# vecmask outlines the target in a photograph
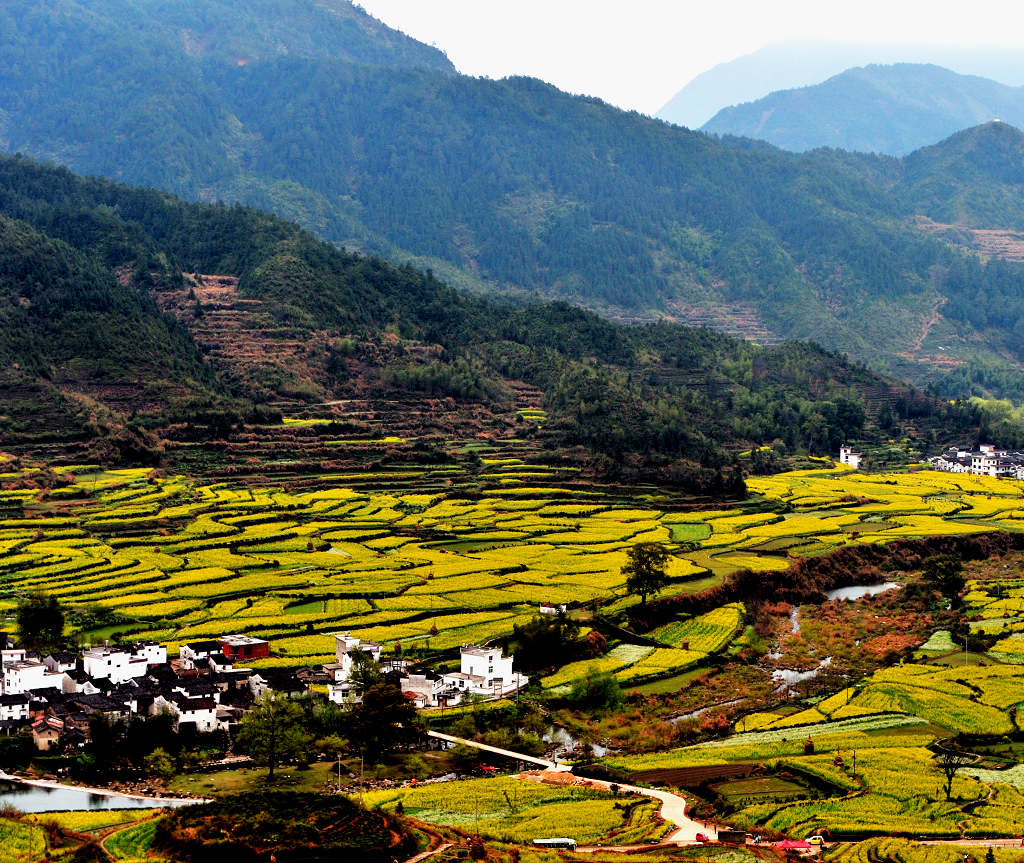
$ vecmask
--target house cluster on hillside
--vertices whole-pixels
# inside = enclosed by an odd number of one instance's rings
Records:
[[[975,451],[964,447],[952,447],[941,454],[928,458],[932,468],[939,471],[955,473],[964,473],[1007,478],[1024,479],[1024,452],[1016,451],[1000,450],[989,444],[981,444]]]
[[[47,751],[88,741],[90,719],[97,715],[116,721],[167,713],[174,717],[176,731],[206,733],[226,729],[240,718],[262,692],[271,687],[292,695],[305,694],[306,686],[292,674],[276,674],[239,667],[236,662],[268,655],[269,642],[244,636],[227,635],[219,639],[180,645],[180,658],[168,662],[166,647],[153,643],[92,647],[77,653],[57,652],[42,656],[18,647],[8,634],[0,632],[0,730],[8,735],[30,727],[37,749]]]
[[[452,706],[469,697],[496,698],[506,696],[527,685],[527,677],[513,672],[513,658],[504,656],[501,649],[463,644],[460,671],[442,673],[411,668],[403,658],[382,658],[382,647],[345,633],[335,634],[336,660],[318,670],[306,669],[294,673],[244,667],[239,664],[269,656],[270,642],[244,635],[226,635],[214,640],[180,644],[178,659],[168,660],[166,646],[154,643],[93,647],[77,653],[57,652],[42,656],[18,647],[10,636],[0,632],[0,732],[11,734],[30,727],[37,748],[46,751],[87,742],[91,718],[98,715],[114,722],[169,713],[178,732],[206,733],[229,730],[265,690],[272,689],[292,697],[306,694],[315,684],[326,684],[329,700],[342,705],[358,704],[362,697],[357,666],[367,662],[398,686],[418,708]]]
[[[420,708],[452,706],[470,697],[497,698],[509,695],[528,684],[527,676],[514,672],[512,656],[504,657],[502,649],[475,645],[462,645],[460,653],[460,670],[456,672],[438,672],[428,669],[411,669],[400,657],[381,661],[381,645],[362,641],[348,633],[336,633],[336,662],[322,667],[329,676],[329,699],[338,704],[358,703],[361,697],[352,673],[358,661],[370,661],[376,665]]]

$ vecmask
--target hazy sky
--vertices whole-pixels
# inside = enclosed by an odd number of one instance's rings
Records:
[[[694,76],[718,63],[728,61],[776,40],[809,38],[848,41],[880,41],[978,45],[987,44],[1024,44],[1024,2],[1001,0],[860,0],[856,3],[827,0],[630,0],[621,3],[602,0],[356,0],[364,9],[387,24],[442,49],[462,73],[498,78],[518,73],[544,79],[569,92],[594,95],[618,106],[653,114]]]

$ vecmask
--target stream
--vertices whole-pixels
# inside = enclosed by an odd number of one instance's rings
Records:
[[[541,739],[550,745],[556,755],[560,757],[573,754],[580,744],[579,740],[573,736],[569,730],[561,726],[551,725]],[[594,742],[591,746],[595,757],[602,758],[607,756],[611,749]]]
[[[825,593],[826,601],[842,600],[851,601],[876,595],[900,588],[901,585],[895,582],[886,582],[881,584],[869,585],[855,585],[833,589]],[[816,677],[832,663],[832,656],[823,658],[817,667],[804,671],[792,669],[779,668],[772,670],[772,676],[779,690]],[[796,606],[790,611],[791,634],[800,633],[801,626],[799,617],[800,607]],[[766,655],[771,660],[778,661],[783,658],[783,654],[777,647]]]

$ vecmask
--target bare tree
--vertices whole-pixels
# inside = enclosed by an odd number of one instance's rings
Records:
[[[977,760],[977,756],[971,753],[960,750],[944,749],[935,754],[935,761],[945,777],[945,792],[947,801],[951,800],[952,783],[958,771]]]

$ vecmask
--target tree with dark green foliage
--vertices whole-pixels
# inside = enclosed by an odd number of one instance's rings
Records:
[[[352,707],[348,721],[348,738],[353,748],[361,752],[372,763],[376,763],[391,751],[416,739],[419,732],[420,723],[415,706],[394,683],[384,682],[370,687],[363,693],[362,702]]]
[[[561,664],[569,659],[577,640],[580,628],[578,622],[565,613],[561,612],[555,615],[544,615],[536,617],[526,624],[513,626],[513,638],[516,644],[515,651],[517,665],[526,670],[542,669]]]
[[[144,758],[144,768],[147,775],[168,781],[176,772],[174,759],[162,748],[157,748]]]
[[[35,593],[18,602],[16,616],[20,641],[26,648],[37,649],[53,648],[62,644],[65,619],[64,609],[56,597],[41,593]]]
[[[973,405],[951,405],[880,378],[835,352],[804,342],[761,347],[713,331],[663,323],[629,327],[565,304],[497,301],[459,292],[425,273],[326,245],[283,220],[243,207],[201,206],[39,165],[21,157],[0,157],[0,218],[11,225],[0,241],[0,362],[19,392],[30,387],[31,397],[4,407],[0,429],[30,436],[42,413],[76,436],[83,426],[108,445],[95,445],[108,460],[148,461],[161,456],[158,437],[147,429],[169,422],[184,423],[196,440],[224,436],[244,421],[273,422],[281,416],[254,403],[277,393],[261,374],[222,377],[223,370],[204,358],[183,326],[162,315],[151,293],[184,289],[181,272],[216,272],[238,276],[241,297],[262,302],[268,321],[284,321],[298,339],[324,329],[337,335],[333,349],[307,358],[321,365],[326,388],[343,397],[362,375],[343,375],[345,358],[357,351],[377,360],[385,389],[479,400],[503,411],[509,407],[507,382],[524,381],[540,390],[549,419],[536,433],[547,449],[586,448],[592,467],[626,481],[652,476],[689,491],[720,496],[743,496],[743,474],[728,451],[777,440],[780,452],[826,454],[841,442],[882,435],[871,424],[868,398],[888,397],[909,435],[931,430],[950,437],[974,434],[981,412]],[[123,424],[114,411],[88,413],[40,382],[70,365],[91,380],[152,387],[163,381],[175,395],[161,412],[139,412],[134,424]],[[430,362],[407,362],[409,344],[432,346]],[[393,353],[360,346],[381,346],[384,330],[399,337]],[[121,283],[128,268],[148,287]],[[1010,437],[1013,424],[1003,422],[993,430]]]
[[[573,705],[580,708],[598,710],[610,710],[620,707],[623,701],[623,697],[620,685],[614,675],[608,672],[598,672],[594,669],[590,669],[586,675],[575,680],[571,688],[568,699]]]
[[[356,649],[351,652],[352,664],[348,680],[357,693],[363,693],[372,687],[384,683],[384,675],[379,664],[375,662],[369,653]]]
[[[299,755],[308,747],[309,739],[302,726],[303,715],[302,708],[284,695],[273,690],[266,690],[242,718],[236,742],[237,747],[251,756],[254,762],[268,766],[268,781],[273,781],[276,768],[283,762]]]
[[[634,544],[627,552],[627,562],[620,571],[626,576],[626,592],[641,596],[641,604],[645,603],[648,596],[657,593],[667,585],[669,580],[666,569],[669,558],[669,552],[663,544],[658,542],[644,542]]]
[[[953,555],[945,554],[932,556],[925,560],[922,575],[923,580],[948,600],[953,608],[959,607],[962,603],[961,595],[965,586],[965,580],[962,573],[963,563],[961,559]]]
[[[453,766],[459,773],[470,773],[479,766],[481,758],[481,750],[475,747],[460,743],[455,746],[449,751],[448,756]]]

